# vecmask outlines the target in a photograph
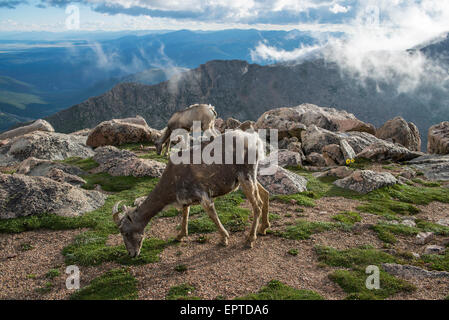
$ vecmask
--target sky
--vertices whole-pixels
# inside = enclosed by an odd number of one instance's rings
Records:
[[[210,30],[237,28],[249,28],[278,30],[303,29],[332,31],[344,29],[348,20],[354,19],[360,2],[356,0],[202,0],[47,0],[0,0],[0,31],[64,31],[68,29],[66,22],[69,15],[66,11],[69,6],[75,6],[79,13],[79,30],[108,30],[112,31],[125,30],[195,29]]]

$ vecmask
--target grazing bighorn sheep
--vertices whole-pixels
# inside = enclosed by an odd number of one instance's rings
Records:
[[[252,206],[254,217],[251,229],[246,243],[252,248],[257,237],[256,232],[265,234],[270,225],[268,216],[269,194],[257,180],[258,163],[264,156],[263,142],[256,133],[249,133],[239,130],[235,130],[216,137],[211,142],[203,142],[196,150],[201,146],[201,152],[208,151],[210,155],[221,154],[221,160],[208,164],[202,160],[200,164],[173,164],[173,154],[166,168],[158,183],[146,199],[134,208],[123,206],[121,214],[119,210],[120,202],[116,203],[113,209],[113,218],[123,237],[128,252],[132,257],[139,256],[144,236],[144,229],[151,219],[168,205],[173,205],[182,210],[182,225],[181,230],[176,239],[180,240],[188,234],[188,223],[189,209],[191,205],[201,204],[218,228],[224,245],[228,244],[229,234],[221,223],[214,206],[214,198],[225,195],[236,190],[240,186]],[[194,147],[184,151],[192,160]],[[232,159],[242,159],[242,161],[235,160],[224,163],[228,156],[232,156]],[[262,214],[262,222],[259,226],[259,219]],[[181,155],[181,150],[176,155]]]
[[[183,110],[174,113],[169,120],[167,124],[167,128],[165,129],[161,137],[155,142],[157,154],[160,155],[164,145],[166,145],[166,151],[168,154],[170,147],[170,142],[171,144],[170,136],[173,131],[177,129],[183,129],[189,131],[191,130],[194,121],[201,121],[201,128],[203,131],[210,130],[214,133],[216,133],[214,126],[217,114],[214,107],[210,105],[202,104],[194,104]]]

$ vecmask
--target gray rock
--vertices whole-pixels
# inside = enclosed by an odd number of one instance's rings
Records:
[[[394,143],[398,143],[412,151],[421,151],[421,141],[419,131],[415,124],[411,123],[412,122],[407,123],[402,117],[397,117],[393,119],[388,121],[380,128],[376,130],[376,137],[380,138],[380,139],[392,141]]]
[[[397,179],[389,173],[384,172],[380,173],[369,170],[357,170],[351,175],[345,178],[338,180],[334,182],[335,185],[341,188],[347,189],[358,192],[362,194],[365,194],[377,189],[384,187],[393,185],[397,183]]]
[[[55,131],[51,124],[44,120],[40,119],[28,125],[13,129],[0,134],[0,140],[10,139],[27,134],[37,131],[55,132],[53,131]]]
[[[402,221],[401,224],[409,227],[416,227],[416,225],[415,221],[414,221],[410,219],[406,219]]]
[[[87,158],[93,156],[94,152],[91,148],[86,146],[86,137],[74,135],[70,135],[52,132],[35,131],[35,132],[11,139],[5,146],[0,147],[0,166],[6,166],[20,162],[30,157],[34,157],[39,159],[52,160],[63,160],[70,157],[74,157]]]
[[[377,142],[370,145],[357,154],[356,158],[361,158],[373,160],[379,162],[383,161],[390,160],[398,162],[404,161],[408,161],[423,155],[423,153],[416,151],[412,151],[398,144],[394,144],[386,141],[381,140]]]
[[[267,111],[256,121],[256,128],[272,128],[280,130],[280,134],[283,138],[284,133],[291,136],[299,136],[299,133],[307,127],[313,125],[332,131],[339,131],[343,132],[358,131],[374,133],[376,129],[371,125],[363,122],[357,119],[354,115],[342,110],[338,110],[333,108],[325,108],[310,104],[304,104],[290,108],[281,108]],[[299,123],[303,126],[298,126]]]
[[[432,232],[420,232],[416,237],[416,243],[421,245],[426,244],[435,239],[435,234]]]
[[[449,227],[449,218],[442,218],[444,219],[441,219],[436,223],[443,226]]]
[[[90,132],[86,142],[88,146],[95,147],[110,145],[113,146],[117,146],[129,143],[153,142],[160,137],[160,131],[150,128],[142,117],[136,116],[135,118],[117,119],[102,122]]]
[[[260,175],[261,171],[264,167],[262,164],[259,168],[258,181],[273,195],[285,195],[298,193],[302,192],[307,191],[307,180],[303,177],[284,169],[280,167],[277,168],[275,173],[271,175]]]
[[[314,152],[313,152],[306,156],[306,161],[313,166],[319,167],[323,167],[327,166],[327,163],[325,158],[321,154]]]
[[[226,129],[234,130],[235,129],[239,128],[242,123],[238,120],[233,118],[228,118],[225,122]]]
[[[431,278],[449,278],[449,272],[441,271],[430,271],[414,266],[408,265],[404,265],[392,263],[383,263],[382,266],[385,272],[389,273],[396,276],[407,277]]]
[[[350,145],[345,139],[341,139],[343,140],[340,140],[340,148],[344,158],[344,161],[349,160],[355,159],[356,155],[354,150]]]
[[[348,168],[349,167],[342,166],[338,166],[340,167],[333,168],[329,170],[322,172],[316,172],[312,174],[313,176],[318,178],[327,177],[336,177],[340,179],[350,176],[353,172],[354,171]]]
[[[449,155],[425,155],[414,159],[408,162],[413,168],[419,171],[423,172],[425,177],[430,180],[434,180],[449,181]]]
[[[443,254],[445,252],[445,248],[441,246],[435,245],[430,245],[426,247],[424,251],[424,254]]]
[[[53,168],[47,172],[46,177],[61,183],[63,182],[71,184],[71,185],[80,187],[85,184],[86,184],[86,181],[79,177],[80,176],[70,174],[61,170],[56,168]]]
[[[100,165],[95,170],[108,173],[113,176],[127,176],[142,177],[146,176],[151,177],[161,177],[166,165],[157,161],[146,159],[140,159],[132,152],[125,150],[121,150],[112,146],[106,146],[104,147],[100,147],[96,149],[93,159]]]
[[[44,160],[31,157],[21,162],[16,172],[19,174],[34,176],[45,176],[53,169],[57,169],[61,170],[66,173],[72,175],[76,175],[78,176],[86,173],[84,171],[75,166],[70,165],[50,160]]]
[[[322,155],[325,160],[326,165],[329,166],[333,166],[340,165],[344,164],[344,156],[341,149],[339,145],[333,144],[332,144],[325,146],[322,150],[323,154]]]
[[[262,161],[264,163],[268,162],[273,163],[273,162],[277,157],[278,166],[285,168],[285,167],[292,166],[296,167],[297,166],[302,166],[301,155],[298,153],[287,150],[277,150],[279,151],[272,152],[267,158]]]
[[[96,191],[91,191],[78,188],[66,183],[60,183],[45,177],[35,177],[18,174],[0,174],[0,206],[2,209],[0,212],[0,219],[14,218],[24,216],[36,215],[45,213],[63,216],[78,216],[82,214],[96,209],[104,205],[106,195]]]
[[[428,133],[428,139],[427,152],[431,154],[449,154],[449,121],[445,121],[430,127]]]

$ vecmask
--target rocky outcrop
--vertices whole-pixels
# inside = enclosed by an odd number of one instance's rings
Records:
[[[40,119],[28,125],[11,130],[0,134],[0,140],[10,139],[27,134],[37,131],[53,132],[55,131],[51,124],[44,120]]]
[[[0,219],[14,218],[24,216],[36,215],[45,213],[63,216],[77,216],[96,209],[104,205],[106,196],[100,192],[81,189],[73,186],[67,183],[60,183],[45,177],[34,177],[18,174],[0,174],[0,208]]]
[[[87,137],[50,132],[38,131],[12,139],[8,144],[0,148],[0,166],[4,166],[23,161],[31,156],[39,159],[54,160],[63,160],[67,158],[74,157],[87,158],[93,156],[94,152],[91,148],[86,146],[86,138]]]
[[[422,172],[426,178],[430,180],[434,180],[449,181],[449,155],[425,155],[414,159],[408,162],[414,169]]]
[[[330,144],[330,145],[325,146],[322,151],[323,153],[322,155],[325,160],[325,164],[328,166],[332,166],[345,164],[344,163],[344,157],[341,149],[339,145],[334,144]]]
[[[134,118],[116,119],[102,122],[92,130],[89,134],[86,142],[88,146],[95,147],[105,146],[108,145],[117,146],[128,143],[153,142],[160,136],[160,131],[150,128],[142,117],[138,116]]]
[[[389,173],[385,172],[380,173],[369,170],[358,170],[354,172],[354,173],[347,177],[336,181],[333,183],[338,187],[358,192],[358,193],[365,194],[377,189],[384,187],[393,185],[398,182],[394,176]]]
[[[393,161],[398,162],[408,161],[423,155],[423,153],[416,151],[412,151],[398,144],[394,144],[386,141],[381,140],[377,142],[370,145],[357,154],[356,158],[368,159],[379,162],[389,160]]]
[[[233,118],[228,118],[225,122],[225,128],[228,129],[233,130],[239,128],[239,127],[242,123],[238,120]]]
[[[344,132],[355,131],[366,132],[374,134],[375,130],[374,126],[365,123],[357,119],[354,115],[344,111],[331,108],[325,108],[310,104],[304,104],[290,108],[281,108],[268,111],[263,114],[256,122],[256,128],[263,129],[271,128],[279,130],[279,138],[289,135],[292,136],[299,136],[300,132],[304,130],[309,126],[312,125],[335,132],[337,131]]]
[[[385,140],[389,141],[393,143],[398,143],[412,151],[421,151],[421,140],[419,131],[415,124],[406,121],[401,117],[396,117],[388,121],[381,127],[376,131],[376,137]]]
[[[428,132],[428,136],[427,153],[434,154],[449,154],[449,121],[445,121],[430,127]]]
[[[296,174],[280,167],[275,168],[274,174],[267,175],[261,174],[263,169],[265,168],[264,163],[259,166],[258,180],[271,195],[284,195],[293,194],[301,192],[307,191],[307,180],[303,177]]]
[[[100,166],[94,170],[108,173],[113,176],[123,176],[146,177],[161,177],[166,165],[157,161],[146,159],[140,159],[132,152],[125,150],[121,150],[112,146],[98,147],[93,158]]]

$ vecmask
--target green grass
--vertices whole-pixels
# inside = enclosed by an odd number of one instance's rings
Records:
[[[191,295],[195,292],[196,288],[193,286],[185,283],[180,285],[176,286],[170,288],[165,298],[167,300],[201,300],[201,298],[196,296]]]
[[[124,265],[138,265],[158,262],[160,253],[171,243],[156,238],[144,239],[140,255],[135,258],[131,258],[128,254],[124,244],[117,246],[106,246],[107,234],[90,231],[81,234],[75,238],[74,242],[63,249],[62,253],[65,257],[65,263],[69,265],[92,266],[99,265],[105,262],[115,262]]]
[[[29,104],[48,104],[42,98],[36,95],[32,94],[23,93],[4,90],[0,90],[0,104],[8,104],[22,110],[25,110]]]
[[[277,280],[271,280],[266,286],[262,287],[260,291],[257,293],[250,294],[246,296],[235,299],[237,300],[325,300],[322,296],[315,292],[310,290],[301,290],[290,287]]]
[[[400,224],[388,224],[381,222],[371,228],[377,233],[380,240],[384,241],[384,242],[393,244],[397,242],[395,235],[413,236],[417,235],[420,231],[420,229]]]
[[[318,199],[324,197],[342,197],[361,201],[364,203],[357,207],[358,211],[381,215],[391,220],[398,215],[414,215],[421,211],[414,205],[426,205],[434,201],[449,203],[449,192],[447,192],[447,188],[434,186],[430,187],[423,186],[395,185],[375,190],[367,194],[363,195],[353,191],[340,188],[332,184],[337,179],[332,177],[318,178],[313,177],[312,173],[299,168],[286,168],[291,171],[306,178],[308,181],[307,187],[309,191],[305,194],[298,194],[285,197],[286,202],[297,197],[312,206],[310,199]]]
[[[449,273],[449,253],[448,251],[443,255],[422,255],[421,258],[422,260],[430,269],[440,271],[448,271]]]
[[[360,222],[362,219],[359,213],[350,211],[347,211],[343,212],[333,216],[332,219],[337,221],[348,225],[352,225],[357,222]]]
[[[299,253],[298,249],[294,248],[292,250],[291,248],[288,252],[288,254],[292,255],[293,256],[297,256]]]
[[[349,296],[345,299],[358,300],[378,300],[387,298],[401,292],[412,292],[417,289],[411,284],[401,279],[399,279],[383,271],[380,271],[380,288],[371,290],[366,287],[366,280],[369,275],[362,270],[337,270],[328,276],[329,278],[340,286]]]
[[[415,183],[417,183],[427,187],[440,187],[441,185],[441,183],[432,181],[426,181],[419,178],[415,178],[411,180]]]
[[[181,264],[176,266],[175,266],[174,270],[178,272],[186,272],[188,268],[187,267],[186,265]]]
[[[125,269],[116,269],[109,271],[91,281],[89,285],[79,290],[70,296],[70,299],[75,300],[130,300],[137,299],[138,294],[137,285],[137,280]]]
[[[46,282],[44,286],[36,289],[36,293],[37,292],[41,294],[45,294],[48,293],[52,290],[53,286],[54,285],[50,282]]]
[[[432,232],[438,235],[447,236],[449,235],[449,227],[444,226],[428,221],[423,220],[421,219],[417,219],[416,221],[416,225],[421,231],[426,232]]]
[[[238,191],[216,199],[215,202],[215,207],[221,222],[227,230],[232,232],[243,231],[248,224],[249,218],[251,213],[250,210],[240,207],[240,204],[244,202],[244,197],[242,192]],[[199,206],[192,206],[190,210],[199,214],[197,218],[189,220],[188,228],[190,234],[199,233],[208,233],[216,231],[217,229],[214,222],[209,217]]]
[[[87,158],[85,159],[78,157],[71,157],[59,162],[63,163],[77,167],[84,171],[88,171],[93,169],[99,166],[100,165],[91,158]]]
[[[315,202],[312,197],[313,197],[313,194],[303,193],[297,193],[299,194],[285,195],[277,195],[272,197],[272,200],[278,200],[285,203],[290,204],[293,202],[297,205],[299,205],[309,207],[313,207],[315,206]]]
[[[312,234],[320,233],[326,231],[332,230],[340,227],[343,225],[339,224],[330,222],[314,222],[298,219],[295,224],[286,228],[285,231],[279,232],[275,234],[284,238],[295,240],[304,240],[309,239]]]
[[[60,275],[60,271],[57,269],[52,269],[48,271],[45,276],[46,278],[53,279],[59,276]]]
[[[400,292],[411,292],[417,288],[405,281],[392,276],[381,270],[380,271],[380,289],[376,290],[370,290],[366,288],[366,280],[369,275],[365,273],[366,267],[370,265],[379,266],[383,263],[399,263],[403,260],[369,246],[348,249],[346,250],[339,250],[329,247],[319,246],[315,248],[319,261],[330,266],[348,268],[344,270],[337,270],[330,274],[329,278],[340,286],[348,295],[347,299],[361,299],[365,300],[378,299],[384,299]]]
[[[34,249],[34,245],[33,247],[30,243],[21,243],[20,246],[20,250],[23,251],[28,251]]]
[[[131,189],[140,182],[147,180],[148,178],[144,177],[138,178],[131,176],[112,176],[106,173],[98,173],[82,176],[82,178],[87,182],[81,187],[85,189],[90,190],[95,189],[95,185],[100,185],[104,191],[113,192],[118,192]]]
[[[353,248],[345,250],[339,250],[329,247],[318,246],[315,248],[319,261],[333,267],[356,268],[362,267],[364,268],[369,265],[379,265],[382,263],[397,263],[399,259],[389,254],[374,248],[366,246],[365,247]]]

